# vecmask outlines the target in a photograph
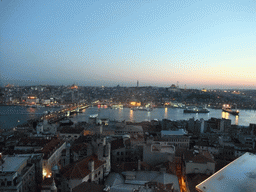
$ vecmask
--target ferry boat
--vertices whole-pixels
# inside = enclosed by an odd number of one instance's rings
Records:
[[[182,112],[187,113],[209,113],[210,111],[206,108],[200,108],[195,107],[191,108],[187,108],[183,110],[185,111]]]
[[[239,111],[237,110],[232,110],[230,106],[231,105],[225,104],[224,104],[222,108],[222,111],[227,112],[233,115],[239,115]]]

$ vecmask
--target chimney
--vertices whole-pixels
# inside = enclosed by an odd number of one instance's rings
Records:
[[[89,162],[89,169],[92,173],[94,170],[94,162],[95,161],[91,160]]]

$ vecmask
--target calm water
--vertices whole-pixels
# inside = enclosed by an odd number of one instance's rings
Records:
[[[76,122],[83,121],[88,121],[89,115],[94,114],[98,114],[100,118],[108,118],[111,120],[123,121],[122,120],[138,122],[144,121],[148,121],[156,119],[160,120],[164,119],[177,120],[187,120],[193,117],[196,119],[200,119],[202,118],[206,120],[210,119],[211,117],[220,118],[224,118],[231,119],[232,124],[242,125],[247,126],[251,123],[256,123],[256,110],[240,110],[239,116],[234,116],[222,111],[221,109],[209,109],[211,113],[205,114],[201,113],[197,114],[190,113],[192,114],[183,113],[183,109],[167,108],[156,108],[149,112],[145,111],[133,111],[128,108],[121,109],[99,108],[93,107],[95,108],[87,108],[83,113],[77,114],[73,116],[72,121]]]
[[[155,108],[152,112],[142,111],[133,111],[128,108],[121,109],[99,108],[94,107],[92,108],[88,108],[83,111],[83,113],[76,114],[72,116],[72,121],[76,122],[83,121],[88,121],[89,115],[98,114],[100,118],[108,118],[111,120],[123,121],[123,120],[136,122],[147,121],[157,119],[161,120],[164,118],[172,120],[187,120],[193,117],[196,119],[200,119],[202,118],[206,120],[210,119],[211,117],[220,118],[226,118],[231,119],[233,125],[234,124],[247,126],[251,123],[256,123],[256,110],[240,110],[240,116],[234,116],[227,113],[223,112],[219,109],[209,109],[211,113],[205,114],[184,114],[183,109],[165,108]],[[0,106],[0,128],[8,129],[16,126],[19,124],[25,123],[28,120],[42,115],[44,111],[49,110],[58,110],[58,108],[29,108],[18,106]]]
[[[42,115],[44,111],[54,111],[60,109],[58,108],[51,108],[47,107],[37,108],[29,108],[18,106],[0,106],[0,128],[3,129],[9,129],[14,127],[20,124],[27,122],[27,120],[35,118]]]

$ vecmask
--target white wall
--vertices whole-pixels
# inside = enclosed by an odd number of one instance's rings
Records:
[[[207,169],[209,170],[212,175],[215,171],[215,163],[208,162],[204,164],[205,163],[198,163],[190,162],[186,162],[186,174],[194,173],[205,173],[203,174],[207,173]],[[195,172],[196,167],[198,169],[197,172]]]

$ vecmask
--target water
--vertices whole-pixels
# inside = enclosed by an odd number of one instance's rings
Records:
[[[133,111],[128,108],[120,109],[100,108],[94,107],[90,108],[84,109],[82,113],[72,115],[72,121],[75,122],[84,121],[88,122],[89,116],[93,114],[98,114],[100,118],[107,118],[111,120],[123,121],[123,120],[135,122],[148,121],[156,119],[160,120],[164,119],[177,120],[187,120],[193,117],[196,119],[200,119],[202,118],[206,120],[210,119],[211,117],[218,118],[224,118],[231,119],[232,124],[247,126],[251,123],[256,123],[256,110],[240,110],[239,116],[234,116],[224,112],[220,109],[209,109],[211,113],[203,114],[205,113],[198,114],[190,113],[192,114],[183,113],[183,109],[167,108],[156,108],[149,112],[145,111]],[[0,106],[0,128],[5,129],[9,129],[15,127],[19,124],[25,123],[27,120],[35,118],[42,115],[44,111],[52,110],[54,111],[60,108],[29,108],[18,106]]]
[[[233,124],[247,126],[251,123],[256,123],[256,110],[240,110],[239,116],[234,116],[222,111],[221,109],[209,109],[210,113],[201,113],[197,114],[193,113],[183,113],[183,109],[175,108],[156,108],[149,112],[145,111],[134,111],[127,108],[121,109],[99,108],[94,107],[92,108],[87,108],[83,113],[77,114],[72,117],[72,121],[75,122],[84,121],[88,122],[89,116],[93,114],[98,114],[100,118],[108,118],[111,120],[123,121],[123,120],[135,122],[148,121],[156,119],[160,120],[164,119],[177,120],[187,120],[190,118],[194,117],[195,119],[199,119],[204,118],[202,119],[207,120],[212,117],[217,118],[222,118],[231,119],[231,123]]]
[[[42,116],[44,111],[54,111],[60,109],[58,108],[51,108],[47,107],[37,108],[30,108],[19,106],[0,106],[0,129],[9,129],[15,127],[19,124],[22,124],[27,122],[27,120],[36,118]]]

